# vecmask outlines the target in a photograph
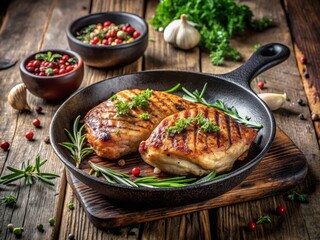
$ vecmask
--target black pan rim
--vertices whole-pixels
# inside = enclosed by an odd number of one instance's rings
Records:
[[[50,126],[50,137],[52,146],[55,152],[59,158],[67,167],[91,181],[96,181],[110,188],[114,188],[118,189],[129,190],[135,192],[173,192],[177,191],[188,190],[205,187],[222,182],[234,177],[239,174],[247,170],[252,168],[259,163],[270,148],[272,144],[275,134],[275,121],[273,116],[271,112],[264,102],[251,90],[242,86],[233,81],[228,80],[218,75],[213,75],[213,74],[197,72],[181,70],[147,70],[144,71],[115,76],[110,78],[104,79],[79,90],[69,97],[57,110],[52,119]],[[198,184],[189,185],[184,187],[170,188],[137,188],[125,186],[126,185],[111,184],[99,178],[90,175],[75,167],[75,165],[62,154],[58,148],[58,144],[56,143],[55,138],[53,133],[54,129],[54,124],[58,117],[59,112],[65,107],[72,98],[91,88],[94,88],[96,85],[103,84],[103,82],[118,78],[120,77],[148,73],[156,73],[158,72],[185,73],[199,75],[203,75],[211,77],[220,79],[241,88],[248,93],[255,97],[259,103],[263,106],[268,115],[270,122],[271,128],[270,126],[271,131],[269,139],[267,139],[267,143],[258,155],[252,159],[247,163],[239,168],[231,172],[227,173],[227,175],[221,178],[211,181]]]

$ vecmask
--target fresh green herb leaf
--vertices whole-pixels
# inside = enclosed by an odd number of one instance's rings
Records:
[[[183,0],[162,0],[157,6],[155,15],[150,22],[154,27],[156,29],[165,28],[172,20],[179,19],[182,14],[186,14],[189,20],[196,23],[201,36],[201,44],[209,50],[212,64],[217,65],[222,65],[225,59],[236,60],[240,60],[240,53],[230,45],[230,38],[237,33],[242,33],[247,29],[252,28],[260,31],[271,26],[272,26],[272,20],[267,17],[263,17],[261,20],[253,18],[253,14],[247,5],[242,4],[232,0],[209,1],[207,0],[191,0],[187,1]]]
[[[53,69],[51,67],[48,67],[48,69],[47,67],[45,71],[46,75],[54,75]]]
[[[128,112],[130,108],[129,102],[125,101],[117,101],[117,103],[115,105],[117,112],[116,116],[125,115],[125,116],[128,115]]]
[[[120,136],[121,135],[121,131],[119,130],[118,129],[115,133],[116,136]]]
[[[66,142],[60,143],[59,144],[67,149],[71,152],[71,156],[76,163],[76,167],[79,168],[81,162],[86,156],[90,154],[93,150],[91,147],[84,147],[85,144],[86,134],[82,134],[83,128],[84,130],[84,125],[82,125],[79,129],[79,123],[81,116],[79,115],[75,120],[73,126],[73,130],[72,134],[69,130],[65,129],[69,138],[70,142]]]
[[[206,121],[200,128],[203,132],[207,133],[211,133],[216,132],[220,130],[220,127],[215,124],[214,122]]]
[[[256,224],[268,223],[272,223],[271,218],[270,217],[266,215],[267,216],[260,216],[256,222]]]
[[[308,195],[304,194],[301,194],[296,191],[292,190],[290,194],[288,194],[286,198],[291,201],[293,201],[303,203],[309,203],[309,199]]]
[[[117,95],[113,95],[113,96],[108,99],[112,101],[113,101],[117,99]]]
[[[150,119],[150,114],[147,112],[140,114],[139,117],[140,118],[145,120]]]
[[[35,165],[30,165],[28,160],[27,165],[23,162],[21,170],[8,166],[7,165],[7,169],[11,171],[13,173],[0,177],[0,184],[8,184],[22,178],[24,178],[26,186],[27,185],[31,185],[33,184],[33,180],[39,180],[51,185],[55,185],[54,184],[52,180],[58,177],[59,177],[59,175],[51,173],[42,172],[40,171],[40,167],[45,164],[48,160],[41,161],[40,157],[38,154],[36,157],[36,161]]]
[[[16,205],[17,199],[15,196],[11,195],[8,195],[4,197],[3,196],[2,200],[5,205],[12,208],[13,207]]]
[[[44,232],[44,228],[43,224],[38,224],[37,226],[37,230],[40,232]]]
[[[253,47],[254,52],[256,52],[261,46],[261,44],[257,43],[259,44],[255,44]]]
[[[143,107],[148,107],[149,105],[148,99],[151,97],[153,90],[147,89],[146,90],[131,98],[132,103],[130,104],[130,108],[138,107],[145,108]]]
[[[89,42],[91,38],[90,37],[90,33],[96,28],[96,24],[92,24],[84,28],[80,31],[76,33],[76,35],[77,39],[81,40],[85,40],[85,41]]]
[[[144,108],[149,106],[149,101],[147,100],[151,97],[153,90],[147,89],[146,90],[142,92],[131,98],[131,102],[130,103],[127,101],[118,101],[115,105],[117,112],[116,116],[123,115],[128,115],[128,111],[133,108],[138,107]]]
[[[51,53],[53,52],[47,51],[49,52],[45,53],[36,54],[35,59],[40,60],[42,60],[50,62],[54,62],[56,58],[61,58],[62,56],[62,55],[57,53],[53,54]]]
[[[49,222],[50,226],[54,226],[55,222],[55,221],[54,217],[50,217],[49,220]]]
[[[74,210],[74,204],[72,203],[70,203],[67,205],[68,209],[73,210]]]
[[[173,136],[180,133],[191,125],[194,121],[194,119],[192,118],[180,118],[178,119],[177,119],[174,126],[168,127],[167,126],[166,130],[168,134],[168,135],[172,137]]]
[[[180,88],[181,84],[179,82],[178,84],[171,88],[167,90],[165,90],[162,92],[171,93],[176,91]]]
[[[16,237],[20,237],[24,231],[24,228],[20,227],[15,227],[13,230],[13,232]]]
[[[252,20],[251,25],[251,27],[255,30],[259,31],[263,31],[265,29],[273,26],[273,22],[271,18],[267,17],[263,16],[265,17],[262,17],[262,19],[256,19]]]

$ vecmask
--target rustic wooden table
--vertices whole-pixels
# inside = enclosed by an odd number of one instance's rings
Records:
[[[126,0],[75,0],[71,1],[57,0],[43,0],[31,1],[6,0],[0,2],[0,58],[19,60],[13,68],[0,71],[0,138],[8,140],[12,146],[9,151],[0,151],[0,175],[7,173],[6,166],[20,166],[23,161],[34,158],[37,153],[49,160],[45,167],[47,171],[59,173],[60,177],[53,188],[42,184],[36,184],[32,186],[13,185],[7,186],[0,185],[0,197],[10,194],[18,197],[17,207],[13,209],[0,204],[0,239],[16,239],[7,229],[8,222],[25,228],[22,239],[67,239],[70,232],[78,239],[320,239],[320,197],[319,184],[320,174],[319,151],[320,122],[311,120],[311,113],[320,113],[320,49],[320,1],[284,0],[262,0],[240,1],[250,6],[256,17],[269,16],[273,18],[277,26],[264,32],[238,37],[232,41],[234,46],[240,50],[244,61],[251,55],[253,45],[258,43],[281,42],[290,47],[292,54],[286,62],[262,74],[252,82],[252,88],[257,92],[262,92],[256,87],[258,81],[265,81],[267,87],[264,91],[281,93],[286,92],[290,99],[281,110],[274,112],[277,124],[293,141],[301,150],[307,159],[309,168],[308,174],[304,182],[298,186],[298,191],[310,194],[310,204],[301,204],[285,201],[284,196],[280,195],[210,210],[205,210],[114,230],[99,230],[89,220],[66,181],[65,168],[53,151],[50,145],[45,144],[43,140],[49,133],[49,125],[53,115],[60,104],[47,102],[28,94],[28,101],[32,106],[41,105],[45,113],[39,116],[43,127],[35,130],[30,122],[38,115],[34,110],[28,114],[14,111],[7,103],[7,94],[12,87],[21,81],[19,73],[19,63],[24,56],[38,50],[52,48],[68,49],[65,31],[66,25],[72,20],[90,13],[105,11],[126,11],[135,13],[150,21],[158,1]],[[227,72],[239,66],[241,62],[227,62],[224,66],[218,67],[212,66],[207,53],[198,48],[187,52],[177,50],[164,43],[162,33],[156,32],[150,26],[150,41],[144,57],[130,65],[107,71],[86,66],[83,87],[112,76],[150,69],[177,69],[215,73]],[[246,228],[247,223],[255,216],[267,214],[280,203],[285,204],[288,213],[272,223],[261,226],[254,232],[249,232]],[[308,62],[306,66],[309,78],[304,77],[303,67],[299,60],[302,53],[307,56]],[[22,135],[31,128],[35,133],[35,141],[26,141]],[[46,231],[42,234],[36,230],[37,223],[43,223]],[[48,220],[53,215],[56,221],[55,226],[49,227]],[[76,208],[72,211],[66,207],[71,201]],[[301,98],[307,105],[301,106],[296,103]],[[300,120],[297,116],[302,113],[307,120]]]

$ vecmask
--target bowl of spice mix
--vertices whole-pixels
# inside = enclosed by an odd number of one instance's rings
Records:
[[[91,14],[75,20],[67,26],[66,33],[70,49],[78,53],[87,65],[99,68],[106,68],[117,67],[132,63],[144,54],[148,44],[148,25],[144,19],[137,15],[125,12],[105,12],[101,13]]]
[[[78,89],[82,82],[84,73],[84,66],[82,58],[74,51],[53,49],[51,50],[46,50],[33,53],[23,59],[20,65],[20,73],[22,80],[26,86],[27,89],[34,95],[47,100],[61,100],[65,99]]]

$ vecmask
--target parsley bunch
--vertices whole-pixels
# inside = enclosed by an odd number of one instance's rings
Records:
[[[261,19],[254,19],[253,14],[247,5],[237,3],[233,0],[221,0],[217,1],[213,0],[191,0],[187,1],[183,0],[161,0],[156,9],[156,15],[151,19],[150,23],[158,30],[160,27],[165,28],[172,20],[179,19],[182,14],[186,14],[188,16],[188,20],[196,23],[201,36],[201,44],[209,50],[212,64],[217,65],[222,65],[225,59],[236,60],[240,60],[240,55],[238,51],[230,46],[229,40],[235,33],[242,33],[249,28],[261,31],[271,26],[273,21],[268,17],[264,17]]]

